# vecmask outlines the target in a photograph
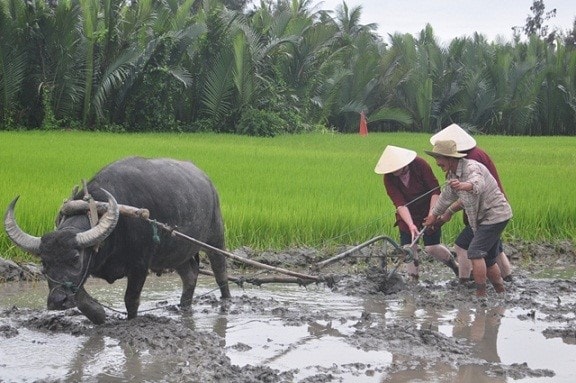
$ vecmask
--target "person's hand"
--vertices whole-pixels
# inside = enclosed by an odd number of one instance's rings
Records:
[[[419,233],[418,228],[413,224],[409,224],[408,227],[410,231],[412,239],[412,241],[417,237]]]
[[[424,225],[427,226],[435,226],[433,225],[437,222],[437,218],[435,215],[431,214],[424,219]]]

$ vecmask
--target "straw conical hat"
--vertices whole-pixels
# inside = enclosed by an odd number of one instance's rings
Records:
[[[456,142],[456,146],[458,151],[466,151],[476,147],[476,140],[457,124],[452,124],[450,125],[434,135],[430,138],[430,142],[433,146],[438,140],[452,140]]]
[[[461,158],[466,156],[466,153],[461,153],[457,151],[457,147],[455,141],[451,140],[439,140],[435,142],[432,152],[427,150],[425,152],[430,155],[434,157],[446,157]]]
[[[416,152],[411,150],[406,149],[390,145],[388,145],[385,149],[378,162],[374,170],[378,174],[385,174],[392,173],[406,166],[412,162],[416,157]]]

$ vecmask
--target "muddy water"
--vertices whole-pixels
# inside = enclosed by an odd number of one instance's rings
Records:
[[[194,331],[216,333],[220,338],[220,344],[233,365],[241,367],[248,365],[265,366],[281,371],[292,371],[292,381],[298,382],[322,373],[333,374],[338,382],[455,382],[460,383],[533,382],[576,383],[576,345],[560,337],[545,338],[543,331],[549,327],[565,327],[566,315],[558,320],[508,303],[505,299],[482,302],[471,301],[442,306],[422,306],[417,303],[416,295],[404,294],[399,299],[386,299],[380,295],[357,297],[331,291],[324,286],[267,285],[261,288],[249,286],[243,288],[233,285],[233,306],[223,308],[218,301],[212,280],[207,277],[202,277],[196,292],[196,301],[192,313],[183,313],[170,309],[179,300],[180,284],[178,277],[166,275],[159,278],[152,276],[147,280],[143,293],[141,309],[143,313],[174,318]],[[151,353],[136,353],[112,337],[37,330],[18,326],[18,334],[0,339],[0,382],[75,381],[80,376],[85,381],[162,381],[163,362]],[[433,355],[419,355],[420,350],[399,354],[364,343],[360,345],[350,341],[359,328],[363,318],[370,318],[370,330],[386,332],[390,326],[415,326],[419,329],[435,331],[459,344],[470,345],[472,363],[447,363],[446,358]],[[12,307],[44,310],[47,293],[46,283],[9,283],[0,285],[0,310]],[[110,315],[123,316],[112,310],[124,311],[122,299],[125,283],[121,282],[110,285],[98,280],[90,280],[86,289],[107,307]],[[498,373],[498,364],[507,366],[524,363],[532,370],[543,369],[554,371],[554,376],[522,376],[514,378]],[[573,293],[557,298],[564,304],[574,304],[576,297]],[[0,326],[11,326],[10,318],[0,317]],[[433,360],[424,364],[417,361],[426,358]]]

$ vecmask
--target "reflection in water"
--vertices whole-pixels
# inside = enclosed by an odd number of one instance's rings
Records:
[[[500,362],[497,349],[498,331],[501,322],[501,318],[504,316],[505,308],[501,306],[493,307],[487,310],[485,307],[479,306],[473,311],[465,307],[460,307],[457,312],[456,317],[454,321],[453,336],[457,338],[463,338],[468,339],[474,343],[474,353],[477,357],[490,362]]]
[[[515,343],[530,337],[530,354],[548,364],[551,358],[565,362],[574,351],[573,346],[531,335],[537,331],[504,306],[488,307],[463,304],[455,308],[430,307],[420,308],[413,297],[408,296],[402,300],[383,300],[376,296],[364,300],[333,293],[320,288],[301,289],[295,286],[282,286],[277,288],[252,288],[234,292],[234,296],[246,295],[267,300],[273,298],[282,307],[290,307],[291,302],[308,305],[315,311],[326,311],[331,317],[342,319],[324,322],[315,318],[289,327],[283,319],[271,312],[264,314],[258,311],[242,310],[240,314],[210,307],[201,310],[201,303],[189,313],[174,313],[163,310],[156,314],[180,318],[188,327],[197,331],[212,331],[221,337],[221,343],[232,363],[240,366],[263,364],[282,371],[299,369],[298,381],[316,373],[315,366],[330,367],[334,364],[341,365],[355,361],[381,370],[390,369],[391,373],[360,376],[343,375],[344,381],[363,382],[406,382],[427,381],[461,383],[505,383],[507,378],[486,375],[486,365],[490,363],[512,364],[526,362],[516,350],[507,355],[497,348],[518,347]],[[162,376],[162,372],[173,367],[149,354],[140,352],[129,345],[96,333],[88,338],[48,334],[20,328],[18,337],[0,340],[0,362],[2,378],[8,381],[31,381],[45,378],[68,381],[105,380],[153,380]],[[386,350],[372,351],[360,350],[347,342],[347,337],[354,334],[357,322],[369,317],[366,322],[385,331],[394,323],[404,323],[452,337],[472,346],[472,354],[480,360],[478,365],[450,365],[442,363],[431,363],[416,355],[394,355]],[[45,308],[46,288],[44,283],[31,284],[0,284],[0,309],[14,306],[38,308]],[[180,280],[176,277],[172,279],[165,277],[148,279],[143,294],[143,308],[153,307],[158,300],[177,302],[180,294]],[[113,307],[122,307],[124,285],[92,282],[91,293]],[[556,374],[554,382],[570,382],[562,378],[574,376],[568,362],[553,368]],[[47,343],[52,349],[57,342],[67,343],[53,355],[45,351]],[[198,284],[197,295],[211,290],[212,285]],[[410,370],[394,371],[394,365],[410,365]],[[517,379],[515,383],[549,381],[533,379]],[[28,366],[33,365],[37,369],[23,368],[23,359]],[[535,363],[529,360],[530,367],[539,368]],[[502,331],[506,333],[504,340],[500,339]]]
[[[63,334],[48,335],[26,329],[18,329],[18,335],[10,338],[0,338],[0,382],[16,382],[41,380],[48,381],[57,381],[68,374],[68,364],[74,357],[86,338]],[[0,326],[5,325],[0,320]]]
[[[392,359],[392,366],[412,366],[407,370],[396,370],[392,367],[392,371],[380,383],[389,382],[397,383],[410,382],[442,382],[465,383],[484,383],[474,375],[466,376],[470,371],[467,367],[473,366],[458,366],[456,369],[454,365],[440,362],[430,363],[428,359],[429,355],[422,355],[414,354],[410,355],[393,354]],[[407,323],[414,323],[417,328],[424,331],[440,332],[440,327],[445,327],[451,323],[459,321],[448,315],[446,310],[442,310],[434,306],[426,306],[420,309],[416,304],[416,299],[412,296],[406,296],[405,298],[394,312],[398,319]],[[466,322],[464,317],[460,317],[461,325],[468,326],[471,324],[470,319]],[[484,367],[477,365],[479,373],[484,373]],[[462,310],[466,312],[469,310]]]
[[[487,310],[484,306],[480,306],[472,310],[467,307],[460,307],[457,311],[456,317],[454,321],[453,336],[457,338],[462,338],[470,340],[473,344],[473,353],[477,357],[488,362],[500,362],[497,346],[499,328],[506,309],[501,306],[493,307]],[[464,365],[459,367],[458,373],[454,380],[454,383],[470,382],[487,383],[506,383],[506,377],[492,377],[486,376],[484,367],[479,365]]]
[[[431,365],[419,359],[418,357],[402,355],[393,355],[393,365],[407,365],[412,367],[407,370],[400,370],[388,375],[385,379],[381,380],[381,383],[428,382],[436,382],[453,381],[450,379],[454,374],[454,367],[443,363],[435,363]],[[476,380],[464,380],[457,383],[476,383]]]
[[[93,381],[97,382],[126,381],[132,377],[137,381],[144,378],[148,381],[161,381],[163,376],[174,368],[165,358],[156,358],[129,342],[121,341],[108,337],[95,334],[85,341],[78,350],[74,359],[70,362],[68,371],[65,378],[66,382],[86,382]]]
[[[322,325],[318,323],[314,322],[308,325],[307,331],[309,332],[310,336],[305,336],[301,338],[296,342],[290,343],[289,346],[281,350],[274,355],[260,362],[263,365],[269,365],[285,357],[295,350],[306,348],[302,347],[310,344],[324,336],[342,337],[340,333],[337,329],[332,329],[332,322],[330,322],[326,325]]]
[[[440,316],[436,307],[430,306],[417,310],[416,301],[413,296],[407,296],[403,302],[403,306],[399,309],[398,313],[400,317],[414,321],[420,329],[426,330],[437,331],[439,330],[439,322]]]
[[[213,331],[222,338],[220,345],[223,347],[227,346],[226,345],[226,331],[228,327],[228,321],[226,316],[225,315],[221,315],[216,318],[216,319],[213,326]]]
[[[486,367],[482,365],[464,365],[459,367],[457,374],[452,381],[454,383],[503,383],[507,382],[506,376],[498,377],[490,376],[486,375]]]
[[[316,322],[312,322],[308,324],[308,331],[311,336],[318,338],[325,336],[342,337],[342,335],[338,329],[332,328],[332,320],[325,325]]]
[[[85,373],[89,371],[90,366],[93,365],[97,355],[105,350],[105,339],[100,336],[93,336],[84,342],[82,347],[70,364],[70,369],[68,375],[71,380],[79,382],[85,378]]]

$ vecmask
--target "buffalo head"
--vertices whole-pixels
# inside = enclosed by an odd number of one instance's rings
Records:
[[[96,323],[103,322],[105,317],[102,307],[85,292],[83,285],[89,275],[93,256],[98,256],[94,247],[106,239],[115,228],[119,218],[119,208],[115,199],[110,193],[104,190],[108,198],[108,209],[95,227],[90,228],[86,215],[70,216],[63,220],[55,231],[48,233],[41,237],[36,237],[26,233],[19,227],[15,220],[14,211],[18,197],[11,202],[5,214],[4,223],[6,231],[10,239],[20,248],[41,258],[43,274],[47,277],[49,286],[48,309],[53,310],[59,310],[77,306],[91,320]]]

